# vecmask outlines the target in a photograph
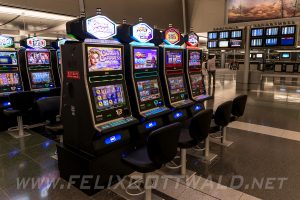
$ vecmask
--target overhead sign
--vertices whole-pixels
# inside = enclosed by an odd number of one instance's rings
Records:
[[[139,42],[143,42],[144,43],[149,41],[153,39],[153,30],[148,24],[144,23],[140,23],[135,25],[132,27],[132,38],[137,41]]]
[[[98,39],[108,39],[116,35],[117,33],[117,27],[115,23],[105,16],[99,15],[97,15],[86,20],[86,28],[88,33],[92,35]]]
[[[14,43],[13,38],[4,36],[2,35],[0,35],[0,48],[5,48],[13,46]]]
[[[165,33],[165,37],[164,41],[168,44],[173,45],[178,44],[176,43],[180,42],[180,33],[178,29],[172,28],[170,28],[166,30]]]
[[[45,48],[46,46],[46,40],[36,37],[32,37],[34,38],[28,38],[26,41],[26,43],[28,47],[37,49],[40,48]]]
[[[191,46],[197,47],[199,43],[199,38],[197,34],[193,32],[191,32],[188,36],[187,43],[190,47]]]

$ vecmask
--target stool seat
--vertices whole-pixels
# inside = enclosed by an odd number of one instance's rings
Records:
[[[198,144],[198,141],[192,138],[190,134],[189,129],[182,129],[182,130],[179,137],[178,147],[181,148],[185,149],[194,147],[195,146]]]
[[[6,109],[4,110],[3,111],[4,115],[6,115],[8,117],[14,117],[20,115],[21,115],[21,111],[20,110],[10,109]]]
[[[138,149],[133,152],[129,153],[126,157],[122,158],[123,161],[133,169],[136,171],[143,173],[146,173],[154,171],[161,168],[162,165],[160,164],[155,163],[152,161],[151,160],[148,154],[148,151],[146,145],[145,147]]]

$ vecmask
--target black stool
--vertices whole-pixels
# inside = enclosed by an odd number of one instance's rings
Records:
[[[176,123],[158,129],[150,133],[149,137],[148,137],[146,146],[138,149],[130,153],[126,156],[121,159],[133,169],[138,172],[143,173],[144,189],[145,197],[146,200],[150,200],[152,195],[151,190],[151,186],[148,185],[151,181],[149,177],[149,173],[161,168],[162,165],[166,163],[171,161],[175,156],[177,152],[178,141],[181,129],[181,123]],[[126,188],[126,192],[130,194],[127,190],[129,188]]]
[[[8,129],[10,135],[14,137],[15,138],[21,138],[29,135],[31,134],[25,133],[24,134],[24,129],[29,127],[25,125],[24,127],[23,122],[23,116],[27,115],[32,109],[33,106],[35,101],[35,92],[31,91],[26,91],[24,92],[19,92],[13,93],[9,95],[9,100],[11,104],[11,108],[3,111],[6,116],[9,117],[16,117],[17,119],[17,123],[18,123],[17,127],[13,127]]]
[[[196,173],[187,171],[186,166],[186,160],[187,149],[190,149],[197,146],[200,142],[205,140],[208,136],[211,121],[213,112],[211,109],[206,109],[208,110],[203,110],[196,114],[190,121],[189,128],[187,129],[182,129],[179,139],[178,146],[180,149],[180,165],[176,165],[172,160],[171,165],[169,162],[166,166],[166,168],[171,169],[176,169],[180,168],[180,174],[184,180],[185,182],[195,174]]]
[[[226,146],[230,146],[233,142],[229,141],[226,140],[226,127],[230,122],[232,107],[232,101],[227,101],[218,106],[218,107],[213,117],[210,130],[210,141]],[[221,132],[221,136],[219,136],[219,132]],[[216,135],[217,133],[218,135],[218,136]]]
[[[234,121],[236,121],[239,117],[243,116],[245,109],[247,101],[247,97],[249,96],[246,95],[240,95],[236,97],[233,100],[231,115],[231,122]]]
[[[50,97],[47,97],[37,100],[36,104],[37,110],[39,114],[40,119],[46,121],[45,127],[46,131],[47,131],[51,134],[59,137],[59,141],[62,142],[63,127],[61,122],[60,119],[60,97],[58,96],[54,96]]]

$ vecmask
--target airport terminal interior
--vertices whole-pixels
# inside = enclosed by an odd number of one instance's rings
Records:
[[[151,0],[43,0],[2,0],[0,4],[0,200],[161,200],[254,200],[258,199],[275,200],[300,200],[300,52],[299,30],[300,24],[300,3],[296,0]]]

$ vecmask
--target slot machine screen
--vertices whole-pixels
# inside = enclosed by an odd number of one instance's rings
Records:
[[[294,35],[295,33],[295,26],[285,26],[287,27],[282,27],[282,33],[281,31],[282,35]]]
[[[221,39],[225,39],[229,38],[229,32],[227,31],[223,31],[225,32],[220,32],[219,35],[220,40]]]
[[[291,56],[290,53],[284,52],[286,53],[281,53],[281,58],[286,59],[290,59]]]
[[[50,63],[50,52],[37,52],[39,51],[32,52],[28,51],[26,52],[27,58],[27,64],[30,65],[49,65]]]
[[[168,78],[168,81],[171,95],[174,95],[179,93],[183,93],[185,92],[185,88],[184,83],[183,76],[180,76],[176,77],[172,77]]]
[[[165,63],[166,67],[182,67],[183,65],[183,53],[182,51],[174,50],[166,50]]]
[[[32,85],[47,84],[53,82],[52,78],[51,77],[50,71],[46,71],[44,72],[30,72],[31,80]]]
[[[263,58],[263,54],[256,54],[256,58]]]
[[[134,67],[136,70],[141,69],[154,69],[158,67],[157,62],[158,64],[158,52],[156,48],[155,49],[153,48],[134,48]]]
[[[262,47],[263,46],[263,42],[262,39],[251,39],[251,46],[254,47]]]
[[[153,79],[151,80],[138,81],[137,83],[137,86],[140,98],[140,101],[143,102],[154,100],[160,98],[160,90],[158,85],[158,81],[155,79]]]
[[[282,37],[281,40],[281,46],[294,46],[295,42],[295,38],[293,37]]]
[[[278,39],[276,38],[267,38],[265,42],[266,46],[277,46],[278,44]]]
[[[200,74],[194,74],[190,76],[191,81],[191,85],[193,96],[197,96],[203,94],[204,92],[204,88],[202,75]]]
[[[251,36],[254,37],[259,37],[263,36],[263,28],[260,28],[256,29],[252,29],[251,32]]]
[[[229,47],[229,41],[219,41],[219,47]]]
[[[242,30],[235,30],[237,31],[232,31],[231,34],[231,38],[241,38],[242,36]]]
[[[121,47],[87,47],[88,57],[88,66],[89,72],[107,71],[111,71],[122,70],[122,51]]]
[[[101,111],[110,109],[120,107],[126,104],[125,98],[124,95],[123,88],[122,84],[117,84],[113,85],[109,85],[94,87],[92,89],[97,112],[101,112]]]
[[[20,84],[20,78],[18,73],[0,73],[0,87],[3,86],[18,85]]]
[[[208,48],[217,48],[217,41],[208,41]]]
[[[217,39],[217,32],[209,32],[208,35],[208,39],[210,40]]]
[[[58,64],[61,65],[61,52],[59,51],[58,50],[57,55]]]
[[[201,52],[197,51],[190,51],[188,55],[188,63],[189,67],[200,67],[201,65]]]
[[[18,63],[17,56],[17,52],[12,52],[14,51],[9,52],[8,50],[8,52],[0,51],[0,65],[17,65]]]
[[[230,42],[230,47],[242,47],[242,40],[231,39]]]
[[[277,27],[273,27],[271,28],[267,28],[266,31],[266,35],[269,36],[277,36],[278,34],[278,32],[279,28]]]

